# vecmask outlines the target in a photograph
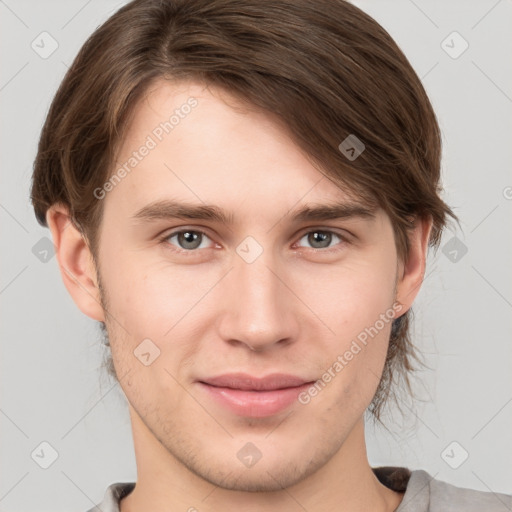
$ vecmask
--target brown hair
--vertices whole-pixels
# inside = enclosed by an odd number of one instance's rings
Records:
[[[403,53],[384,28],[361,10],[345,0],[135,0],[122,7],[91,35],[79,52],[56,93],[43,128],[35,161],[31,197],[38,223],[46,226],[46,210],[56,202],[67,206],[74,224],[81,230],[95,256],[103,204],[92,192],[107,181],[135,104],[154,79],[190,79],[218,86],[255,108],[276,115],[296,143],[324,175],[369,204],[381,206],[392,220],[399,259],[406,260],[409,248],[408,237],[412,217],[433,218],[430,246],[437,248],[448,217],[459,220],[440,197],[441,135],[433,109],[421,82]],[[410,310],[393,322],[390,344],[381,381],[369,409],[377,420],[388,397],[396,395],[394,388],[401,378],[412,393],[408,378],[413,357],[419,361],[410,338]],[[352,161],[338,146],[351,134],[364,144],[365,150]],[[111,359],[108,372],[116,378]]]

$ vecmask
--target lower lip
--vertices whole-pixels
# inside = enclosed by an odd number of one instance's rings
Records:
[[[293,402],[297,400],[299,394],[310,387],[313,383],[307,383],[300,386],[267,391],[254,391],[240,390],[229,388],[212,386],[199,381],[200,387],[206,391],[211,397],[224,407],[238,415],[256,418],[270,416],[278,413],[290,406]]]

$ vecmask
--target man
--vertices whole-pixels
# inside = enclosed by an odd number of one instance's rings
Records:
[[[63,281],[80,310],[101,324],[112,356],[108,369],[118,380],[129,402],[138,474],[137,481],[109,485],[99,509],[124,512],[177,510],[316,511],[500,510],[512,497],[460,488],[433,479],[426,471],[389,467],[371,468],[367,460],[363,416],[368,409],[377,421],[401,374],[406,380],[414,350],[409,334],[409,312],[422,283],[428,248],[437,246],[448,217],[457,218],[439,196],[440,136],[433,109],[415,72],[386,31],[360,10],[345,1],[237,0],[137,0],[124,6],[94,33],[81,50],[56,95],[42,133],[33,176],[32,199],[37,219],[51,228]]]

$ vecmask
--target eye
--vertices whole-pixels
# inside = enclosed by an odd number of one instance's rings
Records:
[[[202,243],[207,236],[204,232],[190,229],[186,229],[184,230],[176,231],[166,235],[162,238],[161,242],[170,243],[173,245],[177,245],[178,249],[184,252],[190,252],[196,249],[209,248]],[[176,239],[176,243],[171,242],[172,239]]]
[[[348,242],[345,238],[338,234],[334,232],[327,230],[321,230],[317,229],[308,232],[302,236],[300,240],[306,239],[307,243],[311,244],[313,249],[328,249],[332,241],[337,239],[341,242]]]
[[[193,253],[197,250],[210,248],[205,241],[210,238],[203,231],[190,229],[181,229],[161,237],[160,241],[168,246],[171,245],[171,249],[181,253]],[[329,230],[314,229],[304,234],[299,240],[299,242],[305,238],[313,250],[318,250],[329,249],[332,242],[338,241],[337,245],[348,243],[347,239],[341,235]]]

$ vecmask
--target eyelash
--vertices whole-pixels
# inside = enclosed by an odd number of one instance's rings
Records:
[[[168,233],[159,238],[160,243],[164,244],[169,249],[179,254],[192,255],[196,255],[201,249],[191,249],[187,250],[174,246],[170,249],[171,244],[167,241],[171,238],[181,233],[190,232],[198,234],[210,238],[206,232],[199,230],[185,228]],[[311,233],[319,233],[335,235],[342,241],[335,245],[345,245],[350,243],[348,238],[332,230],[316,228],[305,232],[300,236],[299,241],[307,235]],[[336,252],[342,249],[341,247],[339,248],[309,248],[309,250],[318,253],[318,252],[329,253]]]

